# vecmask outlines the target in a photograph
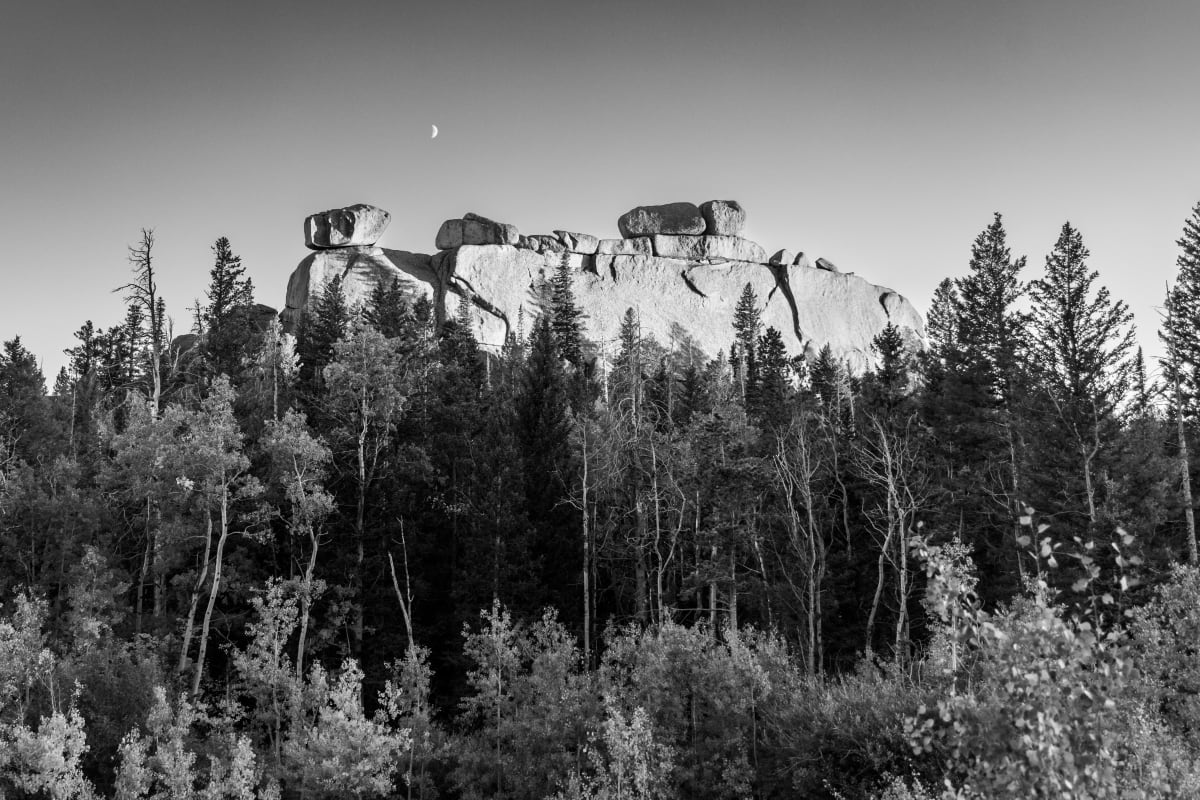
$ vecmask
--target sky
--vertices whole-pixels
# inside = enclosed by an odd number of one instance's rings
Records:
[[[1156,352],[1157,306],[1176,269],[1176,238],[1200,195],[1199,2],[1091,0],[938,0],[541,2],[484,0],[401,2],[41,1],[12,4],[0,29],[0,223],[7,241],[0,256],[0,340],[20,335],[52,380],[85,319],[107,328],[125,313],[117,287],[130,280],[127,250],[145,227],[154,229],[161,290],[178,333],[190,328],[189,310],[207,286],[214,239],[227,235],[253,279],[258,301],[281,308],[288,275],[305,255],[301,224],[307,214],[365,201],[394,215],[380,245],[431,253],[439,223],[470,211],[515,224],[527,235],[562,228],[615,238],[617,217],[636,205],[734,198],[747,209],[747,236],[772,251],[783,247],[821,257],[908,296],[923,313],[939,280],[966,273],[972,239],[1001,211],[1015,255],[1028,255],[1027,278],[1037,278],[1064,221],[1079,227],[1101,281],[1132,307],[1147,354]]]

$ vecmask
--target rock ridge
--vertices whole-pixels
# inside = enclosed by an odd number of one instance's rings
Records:
[[[410,295],[430,298],[439,321],[457,313],[456,303],[466,301],[477,338],[485,349],[496,351],[505,344],[522,317],[530,324],[539,311],[536,290],[565,261],[574,278],[572,287],[584,317],[585,335],[596,344],[600,358],[612,357],[620,323],[629,307],[637,310],[643,331],[665,345],[690,346],[708,358],[729,350],[734,310],[745,286],[750,285],[759,299],[764,327],[775,327],[783,336],[789,353],[812,359],[826,345],[858,373],[875,363],[871,341],[890,321],[899,327],[915,349],[924,345],[923,321],[911,303],[895,291],[841,271],[824,257],[811,262],[804,252],[782,249],[769,256],[761,245],[743,237],[746,211],[735,200],[637,207],[618,218],[619,240],[571,231],[524,235],[515,226],[472,213],[443,222],[435,238],[436,253],[427,254],[360,244],[321,248],[301,261],[290,278],[283,320],[293,330],[310,298],[335,276],[340,277],[348,304],[364,304],[375,286],[396,282]]]

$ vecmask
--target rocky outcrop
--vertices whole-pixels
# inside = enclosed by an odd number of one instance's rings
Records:
[[[744,210],[734,201],[711,201],[700,207],[687,203],[640,207],[622,216],[618,223],[623,239],[608,239],[562,230],[523,237],[515,226],[472,214],[446,221],[436,235],[437,253],[432,255],[365,246],[321,250],[305,258],[290,277],[284,322],[292,327],[311,297],[336,275],[350,305],[365,303],[375,286],[396,282],[411,295],[429,297],[440,320],[457,313],[459,302],[466,302],[480,344],[495,353],[524,318],[527,327],[539,312],[535,289],[565,262],[573,275],[573,290],[584,315],[585,335],[596,344],[601,357],[612,356],[621,321],[630,307],[639,314],[642,331],[665,345],[690,346],[711,358],[730,347],[734,310],[746,284],[752,287],[762,308],[763,324],[780,330],[789,352],[812,358],[825,346],[859,372],[875,363],[871,341],[889,321],[898,326],[916,348],[923,344],[923,322],[911,303],[892,290],[840,271],[824,258],[811,267],[805,254],[780,249],[770,258],[760,245],[735,234],[744,228]]]
[[[352,246],[367,246],[375,244],[389,224],[391,217],[390,213],[374,206],[362,204],[322,212],[308,216],[304,222],[305,245],[314,250]]]
[[[299,320],[300,314],[315,294],[320,292],[334,277],[341,278],[342,291],[349,306],[365,304],[376,286],[389,287],[396,282],[409,293],[431,295],[435,277],[430,268],[431,257],[427,255],[377,247],[356,246],[319,251],[303,259],[293,272],[289,280],[284,310],[280,313],[285,329],[292,332]]]

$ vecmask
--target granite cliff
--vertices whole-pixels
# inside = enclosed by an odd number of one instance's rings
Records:
[[[746,284],[753,286],[763,310],[763,324],[780,330],[790,352],[811,358],[825,345],[858,372],[874,363],[871,340],[890,320],[918,347],[923,342],[923,322],[915,308],[899,293],[838,269],[829,261],[781,250],[769,256],[759,244],[741,237],[746,211],[734,201],[712,201],[699,205],[680,203],[636,208],[618,218],[619,238],[606,239],[560,229],[550,234],[524,235],[514,226],[473,214],[445,221],[435,236],[436,253],[428,254],[379,247],[377,243],[390,218],[386,211],[362,205],[315,214],[305,220],[305,242],[314,252],[300,262],[290,278],[283,318],[286,327],[293,328],[306,304],[334,275],[341,276],[348,303],[362,303],[377,284],[398,281],[410,294],[430,297],[439,318],[455,314],[460,300],[468,302],[477,337],[488,349],[498,349],[523,317],[527,326],[537,312],[534,287],[565,259],[573,272],[575,297],[586,316],[586,335],[605,352],[612,352],[621,320],[630,307],[639,312],[642,330],[664,344],[690,342],[710,358],[730,346],[734,308]]]

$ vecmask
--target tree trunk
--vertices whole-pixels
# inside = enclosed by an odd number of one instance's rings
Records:
[[[587,433],[585,428],[582,438],[582,477],[581,484],[582,526],[581,530],[583,555],[582,574],[583,604],[583,661],[586,669],[590,669],[591,661],[590,633],[591,621],[590,610],[590,564],[591,558],[588,502],[589,476],[589,464],[587,444]]]
[[[1190,478],[1189,450],[1186,435],[1181,394],[1177,370],[1173,370],[1176,374],[1174,382],[1174,393],[1176,422],[1179,452],[1178,457],[1179,461],[1178,466],[1180,474],[1182,501],[1184,507],[1189,563],[1195,566],[1199,561],[1193,499]]]
[[[192,697],[197,697],[201,682],[212,616],[220,586],[224,548],[229,534],[228,503],[229,505],[228,485],[222,487],[220,531],[214,563],[211,589],[204,617],[199,644],[199,649],[192,689]]]
[[[307,633],[312,602],[313,580],[319,547],[319,537],[313,530],[309,531],[311,547],[310,557],[306,568],[301,595],[300,622],[299,638],[297,646],[296,667],[297,678],[303,679],[303,666],[305,655]]]
[[[192,590],[191,595],[188,614],[186,619],[179,659],[178,670],[181,673],[185,672],[187,667],[186,661],[194,631],[194,621],[202,589],[207,576],[211,549],[212,535],[212,518],[211,509],[206,509],[206,523],[205,544],[201,571]]]

